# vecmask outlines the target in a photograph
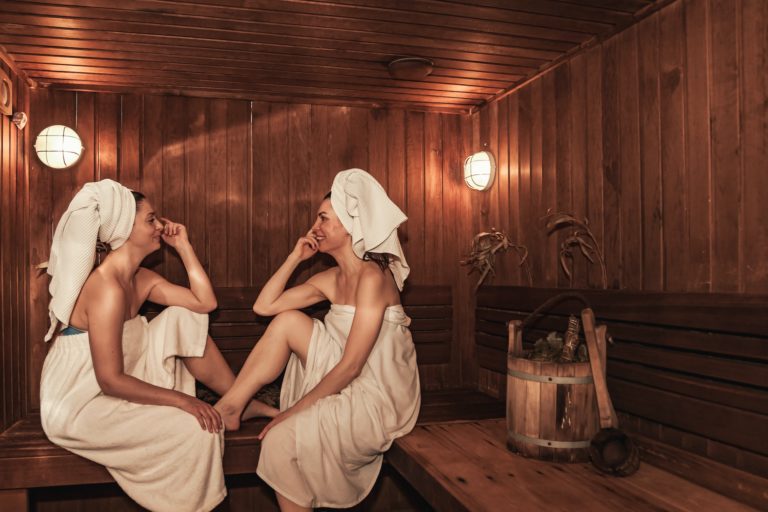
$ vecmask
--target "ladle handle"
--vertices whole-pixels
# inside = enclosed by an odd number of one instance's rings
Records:
[[[591,308],[585,308],[581,313],[583,327],[587,346],[589,354],[589,359],[595,387],[601,429],[613,427],[618,429],[618,421],[607,388],[605,373],[605,369],[601,361],[601,355],[598,347],[594,314]]]

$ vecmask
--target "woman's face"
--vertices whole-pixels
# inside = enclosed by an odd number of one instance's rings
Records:
[[[346,244],[351,242],[351,238],[336,214],[332,207],[330,199],[324,199],[318,210],[316,220],[312,227],[312,232],[317,240],[319,251],[326,253],[330,252]]]
[[[132,231],[129,240],[132,244],[145,249],[148,254],[159,249],[161,245],[161,236],[163,225],[157,218],[154,209],[149,201],[145,199],[139,203]]]

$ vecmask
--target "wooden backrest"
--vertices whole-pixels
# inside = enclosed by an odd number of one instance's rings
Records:
[[[586,296],[599,322],[606,324],[615,343],[608,348],[608,386],[623,427],[768,478],[768,444],[765,440],[768,425],[768,297],[730,294],[696,294],[577,290]],[[549,298],[568,290],[513,287],[486,287],[477,294],[476,339],[481,366],[493,371],[506,372],[507,320],[522,319]],[[583,306],[570,299],[554,308],[524,333],[524,342],[529,343],[552,330],[564,331],[569,313],[578,313]]]
[[[419,364],[438,364],[447,363],[450,359],[453,325],[453,314],[451,286],[413,286],[406,288],[401,297],[406,313],[412,320],[410,328],[415,345]],[[239,371],[252,348],[265,331],[271,318],[258,316],[253,313],[252,306],[260,288],[254,287],[228,287],[216,289],[218,308],[210,314],[210,334],[235,372]],[[328,310],[328,303],[321,303],[305,310],[310,316],[322,319]],[[160,310],[158,306],[149,306],[146,311],[148,318]]]

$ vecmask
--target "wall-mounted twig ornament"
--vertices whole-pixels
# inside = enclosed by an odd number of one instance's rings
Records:
[[[527,260],[528,252],[527,247],[511,242],[506,234],[493,228],[488,232],[482,232],[475,236],[473,240],[469,255],[465,259],[461,261],[461,265],[471,266],[469,273],[476,271],[480,272],[481,275],[475,288],[477,290],[489,274],[494,275],[495,256],[498,251],[505,252],[509,250],[514,250],[520,259],[519,266],[523,268],[528,278],[529,286],[533,287],[532,276]]]
[[[590,229],[586,218],[580,221],[572,213],[564,212],[548,212],[543,218],[546,222],[546,229],[549,234],[564,228],[571,228],[572,230],[565,240],[560,244],[560,265],[572,284],[572,273],[569,267],[568,260],[573,264],[573,254],[572,250],[575,246],[590,262],[594,264],[596,259],[599,264],[602,274],[602,282],[604,290],[608,288],[607,279],[607,272],[605,262],[596,239]]]

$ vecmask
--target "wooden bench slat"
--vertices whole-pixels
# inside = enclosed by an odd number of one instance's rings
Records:
[[[666,347],[684,349],[723,355],[768,361],[768,338],[684,329],[611,321],[598,317],[596,322],[606,324],[609,332],[613,338],[658,345]],[[506,336],[506,322],[513,319],[523,320],[529,313],[479,308],[476,315],[476,329],[490,334]],[[544,315],[532,326],[539,329],[563,331],[567,321],[565,316]]]
[[[617,360],[611,360],[608,366],[608,375],[641,384],[653,383],[653,386],[664,390],[762,414],[768,414],[768,394],[749,387],[735,385],[699,378],[685,374],[667,371],[639,364],[627,363]]]
[[[677,394],[609,376],[608,381],[609,390],[617,410],[623,411],[681,429],[696,432],[706,437],[762,454],[768,454],[768,445],[765,441],[765,432],[768,432],[768,417],[759,414]]]
[[[577,292],[586,296],[595,312],[603,319],[658,324],[752,335],[768,331],[768,317],[765,313],[768,296],[763,295],[704,293],[635,292],[614,290],[567,290],[547,288],[531,288],[510,286],[484,287],[478,292],[477,303],[479,307],[499,308],[521,311],[532,311],[550,298],[567,291]],[[554,307],[550,312],[564,314],[573,310],[578,301],[572,300]]]
[[[662,350],[656,347],[631,343],[617,342],[608,348],[608,354],[609,360],[617,360],[645,364],[656,367],[725,380],[738,383],[762,387],[768,386],[768,365],[741,361],[674,350]]]

